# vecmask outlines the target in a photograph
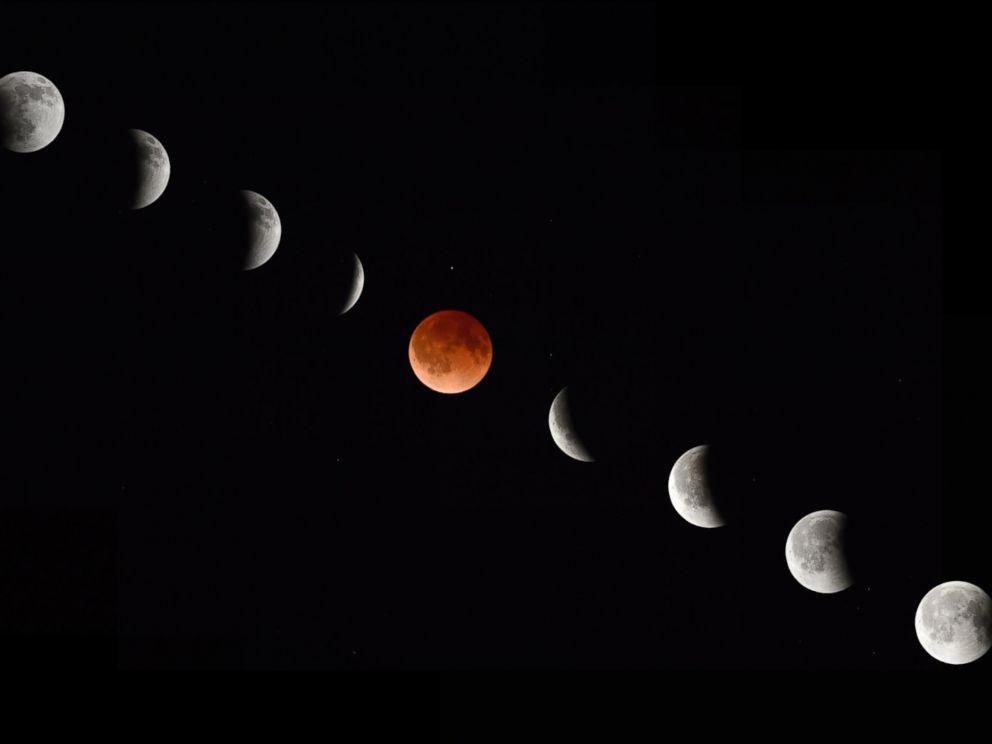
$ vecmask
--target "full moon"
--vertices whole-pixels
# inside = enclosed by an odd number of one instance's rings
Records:
[[[848,567],[844,543],[846,523],[846,514],[831,510],[821,510],[810,514],[799,520],[789,533],[786,545],[787,565],[794,578],[806,588],[819,593],[835,593],[850,587],[853,581]]]
[[[25,153],[37,151],[50,144],[60,132],[64,121],[64,104],[61,94],[51,81],[34,72],[21,71],[12,73],[0,78],[0,145],[14,152]]]
[[[594,462],[594,458],[579,436],[574,422],[568,395],[568,389],[566,386],[557,394],[552,403],[549,414],[549,427],[553,440],[563,452],[574,459],[584,462]]]
[[[992,598],[979,587],[963,581],[951,581],[936,586],[924,596],[917,609],[915,617],[915,625],[918,638],[924,649],[937,660],[950,664],[965,664],[976,660],[985,654],[992,645]]]
[[[673,505],[678,514],[691,524],[701,527],[710,528],[723,526],[726,522],[713,499],[708,464],[710,448],[706,445],[701,445],[690,449],[678,458],[671,471],[668,482],[669,495]]]
[[[466,313],[453,310],[445,310],[433,314],[424,319],[415,329],[409,342],[409,358],[412,369],[419,380],[430,389],[443,393],[461,393],[473,388],[484,378],[490,368],[492,357],[492,344],[486,329],[477,319]]]
[[[171,170],[170,161],[164,148],[154,136],[142,130],[130,129],[128,133],[133,150],[134,160],[134,189],[130,206],[133,209],[141,209],[155,202],[163,193],[168,183]]]
[[[242,190],[240,193],[247,212],[248,230],[246,251],[241,268],[246,271],[257,268],[266,263],[275,253],[281,238],[281,221],[274,207],[264,196],[252,191]]]

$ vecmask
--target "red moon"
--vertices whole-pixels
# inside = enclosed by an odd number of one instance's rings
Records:
[[[430,389],[443,393],[460,393],[475,387],[487,374],[492,361],[492,344],[486,329],[478,320],[464,312],[452,310],[445,310],[430,315],[417,326],[411,337],[409,347],[409,358],[412,369],[419,380]]]

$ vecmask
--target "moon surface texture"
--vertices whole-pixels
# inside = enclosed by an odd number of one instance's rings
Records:
[[[281,236],[281,222],[275,207],[263,196],[253,191],[243,190],[240,193],[247,211],[248,229],[248,245],[241,268],[245,270],[252,270],[261,266],[271,259],[279,244]]]
[[[549,427],[553,440],[565,454],[577,460],[585,462],[595,462],[594,458],[577,433],[568,396],[568,390],[567,386],[557,394],[552,403],[549,414]]]
[[[0,78],[0,142],[6,149],[20,153],[34,152],[50,144],[60,132],[64,121],[64,104],[61,94],[51,81],[34,72],[21,71],[12,73]]]
[[[356,254],[352,253],[351,283],[342,307],[339,314],[342,315],[350,310],[357,302],[360,297],[363,290],[365,277],[362,263]]]
[[[848,565],[845,547],[846,514],[831,510],[821,510],[810,514],[799,520],[789,533],[786,545],[786,558],[788,567],[793,576],[802,586],[819,593],[835,593],[850,587],[853,582]]]
[[[718,508],[713,498],[709,469],[709,446],[701,445],[690,449],[678,458],[671,471],[668,482],[669,495],[673,505],[678,514],[691,524],[701,527],[710,528],[723,526],[727,521]]]
[[[423,384],[436,392],[452,394],[464,392],[476,386],[485,376],[490,368],[492,357],[492,345],[488,333],[482,324],[472,316],[461,311],[445,310],[433,314],[424,319],[415,329],[409,342],[409,360],[414,373]]]
[[[924,649],[937,660],[950,664],[965,664],[976,660],[985,654],[992,644],[992,598],[979,587],[963,581],[950,581],[936,586],[924,596],[917,609],[915,617],[915,625],[918,638]]]
[[[141,209],[155,202],[164,192],[169,180],[171,170],[170,161],[164,148],[154,136],[142,130],[130,129],[128,133],[134,150],[135,186],[133,197],[130,205],[132,209]]]

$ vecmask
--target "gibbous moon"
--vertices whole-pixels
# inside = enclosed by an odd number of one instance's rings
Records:
[[[246,271],[256,269],[271,259],[279,244],[281,236],[281,221],[273,205],[264,196],[252,191],[242,190],[240,194],[247,212],[247,242],[246,251],[241,268]]]
[[[350,289],[349,289],[340,313],[342,315],[350,310],[357,302],[361,294],[364,287],[364,271],[362,263],[356,254],[352,253],[351,256],[352,260],[350,269],[352,274],[350,281]]]
[[[453,394],[464,392],[476,386],[485,376],[490,368],[492,357],[492,344],[486,329],[477,319],[466,313],[453,310],[436,312],[424,319],[415,329],[409,343],[409,358],[412,369],[419,380],[429,388],[437,392]]]
[[[690,449],[678,458],[671,471],[668,482],[668,488],[671,501],[678,514],[691,524],[701,527],[710,528],[723,526],[726,521],[713,499],[709,471],[709,446],[701,445]]]
[[[579,437],[574,424],[566,386],[557,394],[552,403],[549,414],[549,426],[552,437],[559,448],[567,455],[577,460],[585,462],[594,462],[593,456]]]
[[[12,73],[0,78],[0,142],[6,149],[20,153],[34,152],[50,144],[60,132],[64,121],[64,104],[61,94],[51,81],[34,72],[21,71]]]
[[[133,209],[141,209],[155,202],[163,193],[168,183],[171,170],[169,158],[163,146],[153,135],[141,130],[131,128],[128,132],[134,154],[134,191],[130,206]]]
[[[939,585],[932,589],[924,596],[917,609],[915,617],[915,625],[918,638],[924,649],[937,660],[950,664],[963,664],[972,662],[984,655],[992,645],[992,598],[979,587],[963,581],[950,581]]]
[[[799,520],[789,533],[786,545],[787,565],[794,578],[806,588],[819,593],[835,593],[850,587],[853,583],[845,551],[846,514],[831,510],[821,510],[810,514]]]

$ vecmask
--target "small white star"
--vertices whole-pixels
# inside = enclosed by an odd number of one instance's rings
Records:
[[[454,269],[453,265],[449,267],[451,271],[452,270]]]

